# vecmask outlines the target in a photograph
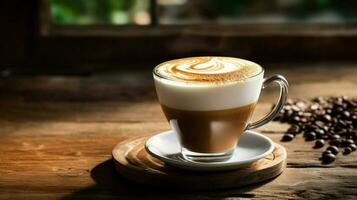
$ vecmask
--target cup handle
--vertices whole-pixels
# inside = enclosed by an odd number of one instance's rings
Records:
[[[274,82],[279,84],[280,88],[280,95],[277,103],[270,113],[268,114],[263,118],[255,122],[249,123],[248,124],[246,128],[246,130],[253,129],[260,127],[273,120],[283,107],[286,101],[288,92],[288,82],[283,76],[279,75],[274,75],[266,79],[264,79],[262,89],[266,88],[269,84]]]

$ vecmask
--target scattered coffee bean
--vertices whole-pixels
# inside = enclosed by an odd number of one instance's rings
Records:
[[[323,157],[327,154],[331,154],[333,153],[329,150],[325,150],[322,154],[322,158]]]
[[[345,118],[349,118],[350,117],[350,113],[348,111],[344,111],[343,114],[343,115]]]
[[[331,138],[332,140],[335,139],[340,139],[341,138],[340,135],[336,134],[335,134],[334,135],[333,134]]]
[[[305,140],[307,141],[311,141],[316,139],[316,133],[314,132],[308,132],[303,136],[305,136]]]
[[[330,115],[326,114],[323,116],[324,121],[326,122],[330,122],[332,119]]]
[[[290,141],[294,139],[294,135],[292,134],[288,134],[290,133],[286,134],[283,136],[282,141]]]
[[[319,104],[315,103],[310,106],[310,110],[317,110],[319,108]]]
[[[295,116],[293,119],[293,122],[298,123],[300,121],[300,117],[299,116]]]
[[[300,131],[300,127],[297,125],[293,125],[287,130],[287,134],[288,133],[295,135],[299,133]]]
[[[336,158],[336,156],[334,154],[330,153],[331,154],[326,154],[326,155],[322,157],[323,162],[325,163],[329,163],[333,162]]]
[[[354,141],[351,139],[344,139],[343,141],[342,139],[341,146],[342,147],[347,147],[351,145],[352,144],[354,144]]]
[[[325,123],[321,121],[316,121],[314,122],[318,127],[322,128],[325,128]]]
[[[308,119],[306,118],[301,118],[300,121],[300,123],[307,123],[308,121]]]
[[[324,146],[325,142],[323,139],[317,139],[315,142],[314,148],[320,148]]]
[[[334,139],[330,141],[329,144],[333,146],[339,147],[341,143],[340,139]]]
[[[319,128],[315,129],[315,133],[319,135],[324,135],[325,133],[326,132],[322,129]]]
[[[352,151],[356,151],[357,149],[357,145],[356,144],[352,144],[348,146],[350,147]]]
[[[330,146],[325,150],[328,150],[332,152],[332,154],[337,155],[339,152],[338,148],[335,146]]]
[[[344,148],[344,153],[346,148],[350,148],[351,152],[357,150],[357,98],[352,99],[345,96],[340,97],[316,97],[308,101],[287,99],[286,104],[278,115],[275,120],[285,123],[291,124],[291,126],[283,137],[282,141],[291,141],[298,134],[302,133],[306,141],[316,140],[313,148],[321,148],[326,141],[332,146],[331,153],[336,155],[338,152],[338,147]],[[324,141],[322,145],[320,140]]]
[[[347,155],[351,153],[352,151],[353,150],[349,147],[345,147],[347,148],[344,148],[343,155]]]

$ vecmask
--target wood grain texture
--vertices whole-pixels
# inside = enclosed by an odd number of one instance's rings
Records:
[[[132,181],[147,185],[156,186],[162,188],[175,187],[181,190],[200,191],[206,191],[222,189],[236,188],[251,185],[270,180],[281,174],[285,168],[286,164],[286,151],[284,147],[278,144],[275,144],[275,148],[273,152],[264,158],[253,163],[249,166],[238,169],[218,172],[199,172],[179,170],[169,166],[157,159],[151,156],[145,149],[144,145],[148,137],[142,137],[123,141],[116,145],[112,151],[113,161],[118,172],[123,176]],[[218,184],[211,184],[213,183],[220,183]]]
[[[149,136],[169,128],[155,98],[150,71],[124,72],[105,74],[89,77],[23,77],[0,79],[0,199],[170,199],[204,199],[249,198],[284,199],[357,199],[357,161],[356,152],[348,156],[338,155],[336,162],[329,165],[322,165],[318,159],[323,149],[312,149],[313,143],[304,141],[299,135],[293,142],[281,143],[280,139],[283,133],[289,126],[274,122],[259,129],[275,142],[283,145],[288,151],[287,167],[283,174],[271,181],[243,188],[219,191],[199,192],[177,191],[173,188],[164,190],[132,183],[116,173],[111,159],[111,151],[118,142],[136,137]],[[276,63],[271,65],[278,67],[271,70],[267,69],[268,74],[279,73],[287,77],[290,83],[290,97],[307,99],[316,95],[346,95],[357,98],[357,64],[305,64],[297,65]],[[264,115],[270,108],[277,96],[276,88],[267,88],[263,93],[255,115],[256,119]]]

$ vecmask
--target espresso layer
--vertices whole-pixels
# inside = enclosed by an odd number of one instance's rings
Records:
[[[191,151],[203,153],[217,153],[226,151],[234,148],[245,128],[248,121],[253,113],[256,103],[253,103],[248,105],[236,108],[211,111],[196,111],[184,110],[172,108],[162,105],[163,111],[171,126],[178,134],[183,147]]]
[[[180,59],[173,60],[163,63],[159,65],[155,68],[156,73],[161,76],[167,78],[174,80],[189,82],[202,83],[208,83],[210,84],[223,82],[229,80],[240,80],[259,74],[263,69],[257,64],[247,60],[237,58],[229,57],[208,57],[192,57]]]

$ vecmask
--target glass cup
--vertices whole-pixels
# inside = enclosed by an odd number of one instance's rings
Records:
[[[282,108],[286,100],[288,91],[288,82],[282,75],[274,75],[268,78],[264,78],[264,70],[262,67],[260,72],[253,76],[237,80],[228,80],[218,84],[192,84],[163,76],[158,72],[157,67],[153,70],[153,74],[157,95],[163,111],[172,128],[178,136],[181,147],[181,153],[183,158],[189,161],[204,162],[217,162],[227,160],[232,156],[240,137],[245,131],[259,127],[271,121],[279,112]],[[280,87],[280,95],[278,100],[271,112],[261,119],[255,122],[249,122],[259,98],[261,90],[272,83],[277,83]]]

